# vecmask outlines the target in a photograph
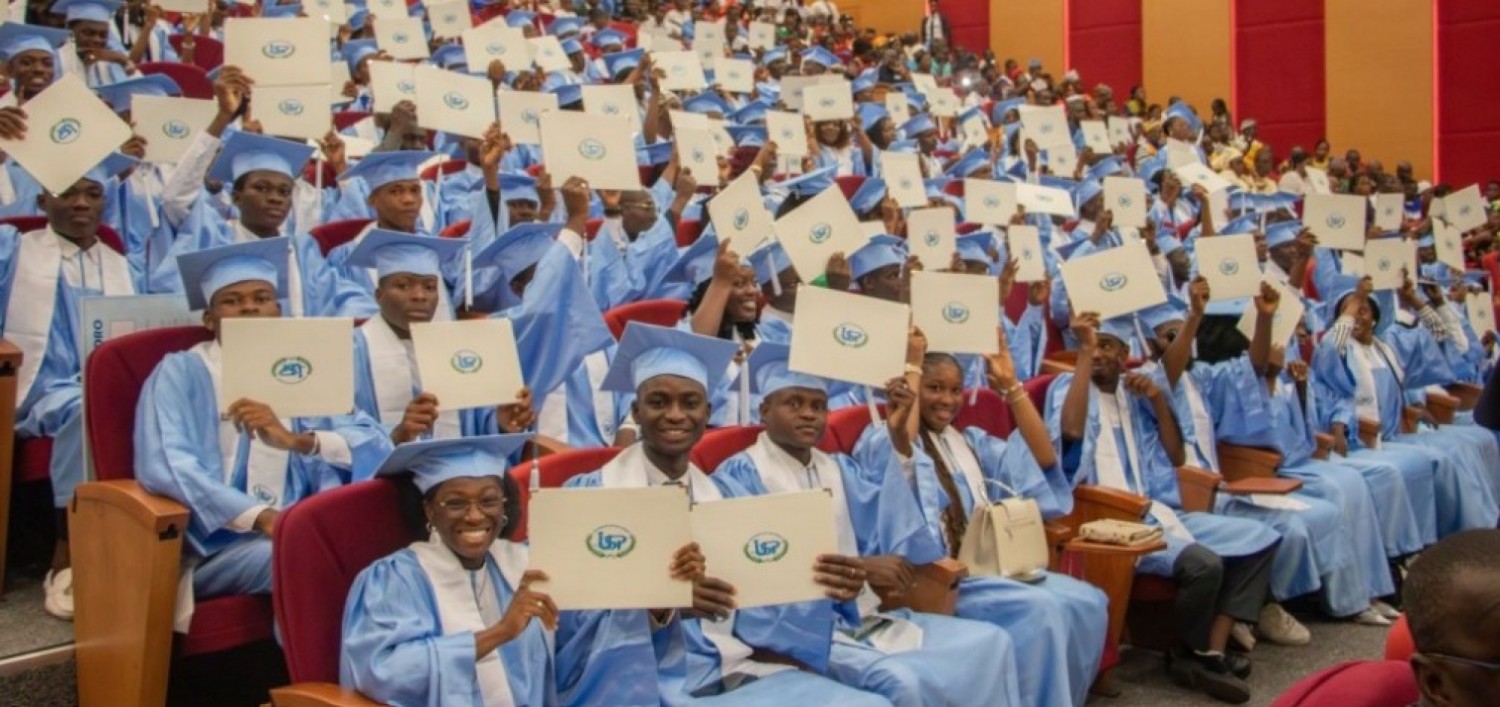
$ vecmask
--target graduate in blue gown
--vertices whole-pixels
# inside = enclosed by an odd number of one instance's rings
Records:
[[[373,220],[349,241],[329,250],[328,260],[331,265],[367,292],[373,293],[375,284],[368,269],[350,269],[344,261],[368,232],[379,229],[423,236],[435,236],[430,223],[424,222],[423,213],[429,202],[427,183],[420,178],[419,167],[436,155],[426,150],[397,150],[372,153],[338,176],[344,191],[341,202],[364,205],[368,210],[351,218],[374,216]],[[441,293],[444,304],[438,311],[448,312],[440,318],[451,318],[452,307],[446,291]],[[457,272],[449,272],[446,279],[450,287],[456,279]]]
[[[397,447],[378,469],[381,476],[411,473],[428,526],[430,536],[371,564],[356,577],[344,609],[340,684],[380,703],[403,707],[439,705],[512,705],[539,707],[557,704],[551,643],[559,612],[548,595],[528,586],[547,577],[542,570],[528,569],[527,546],[508,540],[520,520],[519,489],[506,473],[507,457],[527,440],[525,435],[495,435],[409,443]],[[629,682],[633,676],[621,673],[615,679]]]
[[[51,86],[65,69],[61,50],[73,36],[66,30],[7,21],[0,29],[0,59],[3,59],[9,90],[0,100],[0,109],[10,113]],[[38,198],[43,192],[40,183],[11,157],[0,158],[0,217],[40,215]]]
[[[182,282],[178,273],[178,256],[217,247],[288,235],[291,260],[287,296],[291,316],[368,316],[378,310],[370,294],[328,265],[316,241],[303,230],[288,234],[290,212],[302,170],[314,149],[303,144],[245,132],[234,132],[223,140],[223,147],[206,171],[207,177],[227,185],[239,216],[226,219],[214,206],[208,193],[199,191],[182,219],[176,223],[176,237],[168,256],[151,274],[150,287],[153,292],[182,292]],[[201,185],[201,175],[194,181]]]
[[[56,195],[44,192],[38,199],[49,223],[43,228],[21,234],[8,225],[0,228],[0,335],[19,349],[23,358],[16,375],[15,432],[18,438],[52,438],[49,472],[59,532],[49,572],[44,580],[44,610],[63,620],[72,619],[71,570],[65,509],[86,475],[83,457],[84,434],[81,403],[80,298],[136,294],[136,279],[125,256],[104,245],[97,236],[106,200],[106,189],[116,181],[116,175],[134,165],[134,159],[114,153],[82,175],[72,186]]]
[[[1175,609],[1182,646],[1172,652],[1169,669],[1178,681],[1224,701],[1243,702],[1249,698],[1247,657],[1225,653],[1234,622],[1256,623],[1269,596],[1271,567],[1281,536],[1262,522],[1182,509],[1176,469],[1184,460],[1183,441],[1167,394],[1144,375],[1125,372],[1125,361],[1137,332],[1123,317],[1101,322],[1093,312],[1076,315],[1072,327],[1079,344],[1076,372],[1061,374],[1052,383],[1047,396],[1046,423],[1064,472],[1073,484],[1094,484],[1150,498],[1147,522],[1162,527],[1167,549],[1140,557],[1136,571],[1174,579],[1178,588]]]
[[[50,14],[63,16],[68,29],[73,31],[84,80],[92,87],[119,82],[139,74],[118,38],[114,36],[113,18],[124,3],[119,0],[60,0],[49,7]]]
[[[430,322],[437,308],[444,261],[461,257],[468,244],[462,239],[436,239],[378,230],[370,232],[346,261],[352,267],[373,268],[377,274],[376,300],[382,311],[358,327],[355,334],[355,408],[377,420],[388,431],[395,445],[419,439],[444,439],[523,431],[533,423],[530,391],[522,387],[514,405],[449,410],[431,393],[423,391],[411,333],[412,324]]]
[[[706,233],[682,254],[666,275],[667,280],[687,282],[693,286],[692,297],[677,328],[704,336],[710,336],[735,343],[742,352],[731,363],[712,395],[713,414],[710,423],[715,426],[744,425],[755,424],[757,420],[758,400],[749,390],[749,380],[742,375],[744,357],[758,342],[756,336],[760,290],[754,269],[740,258],[727,241],[721,243],[714,234]]]
[[[775,627],[787,623],[804,629],[806,644],[789,646],[763,645],[795,655],[822,648],[813,658],[828,664],[828,673],[843,683],[883,695],[898,705],[949,704],[1033,704],[1021,697],[1010,636],[993,625],[900,609],[880,613],[878,593],[903,593],[914,576],[913,563],[922,564],[942,557],[893,457],[884,473],[867,474],[851,456],[826,454],[815,447],[827,423],[827,385],[824,380],[788,370],[789,347],[785,344],[761,343],[749,360],[754,392],[762,396],[760,418],[767,428],[750,448],[723,462],[711,478],[725,496],[795,492],[823,488],[833,494],[840,553],[859,562],[867,580],[852,602],[815,601],[777,607],[775,611],[739,611],[736,631],[752,642],[799,635]],[[832,641],[812,641],[826,631]],[[776,626],[759,625],[760,620],[775,621]]]
[[[694,581],[694,610],[624,610],[563,612],[557,636],[559,696],[565,704],[674,705],[706,700],[711,704],[890,704],[885,698],[851,688],[810,671],[799,670],[786,662],[765,662],[752,658],[752,648],[739,636],[732,585],[703,573],[704,558],[693,543],[681,549],[672,560],[674,578]],[[569,479],[566,486],[582,488],[628,488],[670,484],[687,486],[690,495],[700,501],[718,500],[724,494],[689,458],[690,450],[705,431],[710,411],[709,393],[737,348],[730,342],[635,322],[627,328],[605,388],[635,390],[634,416],[641,424],[642,441],[627,448],[602,469]],[[820,561],[818,570],[842,581],[823,582],[844,588],[850,577],[843,566],[827,567]],[[656,675],[655,685],[619,685],[617,675]],[[826,631],[816,640],[827,641]]]
[[[1058,468],[1046,430],[1017,380],[1003,341],[1000,355],[986,359],[991,385],[1010,401],[1022,438],[1009,443],[974,428],[962,431],[950,425],[963,400],[962,374],[955,359],[945,354],[925,354],[925,339],[914,335],[906,353],[907,364],[921,373],[907,373],[904,384],[892,387],[887,424],[872,423],[861,436],[853,452],[868,474],[878,474],[894,465],[903,471],[905,489],[920,509],[931,541],[948,556],[956,558],[970,517],[993,498],[989,481],[995,481],[1037,500],[1045,516],[1059,516],[1071,508],[1071,491]],[[1107,625],[1107,599],[1097,588],[1061,574],[1046,573],[1035,585],[1000,577],[970,577],[960,582],[956,616],[995,624],[1010,633],[1020,654],[1046,657],[1035,661],[1020,661],[1020,692],[1030,705],[1082,705],[1100,664]],[[1068,497],[1064,502],[1055,498],[1059,491]]]
[[[1377,332],[1382,318],[1394,316],[1386,306],[1376,303],[1368,277],[1333,291],[1326,301],[1333,323],[1315,350],[1311,366],[1324,402],[1334,416],[1335,431],[1349,450],[1363,450],[1358,433],[1361,419],[1379,424],[1380,440],[1372,455],[1398,466],[1407,482],[1414,508],[1421,520],[1429,497],[1432,504],[1432,524],[1423,528],[1425,543],[1463,529],[1494,526],[1500,514],[1489,478],[1495,471],[1480,466],[1480,440],[1463,439],[1432,430],[1404,433],[1400,431],[1407,390],[1436,382],[1434,369],[1443,361],[1405,358]],[[1432,315],[1430,308],[1418,315],[1425,319]]]
[[[217,338],[165,357],[145,383],[136,411],[134,469],[144,489],[184,504],[191,513],[185,558],[196,598],[270,592],[270,530],[280,510],[313,493],[345,483],[364,469],[366,476],[392,448],[388,437],[375,421],[360,413],[332,418],[281,418],[266,404],[245,397],[221,407],[228,412],[222,421],[217,392],[222,378],[222,351]],[[286,239],[262,239],[181,256],[179,264],[190,309],[203,312],[205,326],[217,333],[223,320],[237,317],[281,317],[280,299],[287,285]],[[179,629],[186,630],[185,615],[179,614]]]

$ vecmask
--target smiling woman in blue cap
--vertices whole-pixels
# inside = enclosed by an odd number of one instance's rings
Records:
[[[519,489],[506,472],[508,456],[528,440],[526,435],[495,435],[404,444],[396,448],[377,470],[381,476],[408,475],[420,502],[426,536],[365,568],[354,581],[345,608],[339,682],[380,703],[398,705],[552,705],[556,700],[550,632],[557,628],[559,612],[549,596],[528,586],[547,579],[544,571],[528,568],[526,545],[509,541],[520,520]],[[631,675],[619,674],[614,679],[629,683]]]

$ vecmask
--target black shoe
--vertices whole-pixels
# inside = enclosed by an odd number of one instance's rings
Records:
[[[1245,654],[1231,651],[1226,653],[1224,661],[1230,672],[1242,680],[1247,680],[1251,675],[1253,666],[1250,658]]]
[[[1169,657],[1168,668],[1171,678],[1181,686],[1198,690],[1214,699],[1231,704],[1243,704],[1251,698],[1248,685],[1229,668],[1224,657],[1215,655],[1203,656],[1190,651],[1179,651]]]

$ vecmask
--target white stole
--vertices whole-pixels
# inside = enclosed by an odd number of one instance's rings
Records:
[[[1394,356],[1383,341],[1376,338],[1368,346],[1352,340],[1347,343],[1348,361],[1356,383],[1355,400],[1357,417],[1381,421],[1378,386],[1375,377],[1375,370],[1389,368],[1396,379],[1398,390],[1404,374]]]
[[[399,338],[382,316],[376,314],[359,327],[365,336],[376,402],[381,423],[385,425],[399,425],[403,419],[407,404],[415,397],[421,388],[415,359],[407,344]],[[433,426],[430,439],[449,439],[463,436],[458,411],[440,407],[439,415]]]
[[[938,450],[932,450],[944,456],[944,461],[951,473],[956,475],[969,488],[974,507],[965,512],[971,515],[974,510],[986,506],[989,497],[987,491],[982,467],[963,433],[950,424],[936,438]]]
[[[1142,459],[1139,452],[1130,400],[1121,386],[1111,394],[1094,387],[1093,391],[1098,399],[1099,429],[1094,446],[1094,462],[1097,482],[1102,486],[1149,496],[1143,475]],[[1165,532],[1189,543],[1194,542],[1193,536],[1172,508],[1151,498],[1149,512],[1163,528]],[[1126,479],[1115,436],[1115,428],[1121,428],[1126,442],[1126,454],[1135,479],[1136,488],[1132,490]]]
[[[22,350],[23,358],[18,375],[16,404],[20,405],[26,398],[44,360],[54,318],[59,281],[62,277],[61,237],[49,227],[20,235],[10,293],[6,307],[3,336]],[[135,294],[128,263],[123,257],[100,241],[93,246],[100,254],[103,294],[110,296]]]
[[[483,600],[489,613],[502,614],[504,607],[499,607],[499,587],[489,587],[483,597],[476,597],[469,571],[463,568],[458,558],[434,532],[428,541],[413,543],[409,546],[432,587],[438,613],[439,626],[444,635],[482,631],[494,624],[494,620],[487,621],[479,603]],[[509,685],[506,667],[498,648],[478,660],[475,666],[477,679],[486,707],[509,707],[516,704]],[[497,565],[504,581],[513,588],[518,587],[527,563],[526,547],[498,538],[490,547],[490,556]],[[478,570],[488,576],[488,567]]]
[[[1201,467],[1218,470],[1219,466],[1212,418],[1204,406],[1203,401],[1195,382],[1185,370],[1179,378],[1179,384],[1185,387],[1184,394],[1188,403],[1194,424],[1195,439],[1192,444],[1187,445],[1187,450],[1193,453]]]
[[[288,288],[287,297],[290,310],[290,317],[299,318],[305,316],[302,277],[302,271],[295,236],[288,239]],[[234,220],[229,222],[233,232],[233,243],[244,243],[258,241],[262,238],[245,228],[240,221]]]
[[[244,492],[274,509],[282,509],[291,452],[270,447],[253,434],[240,432],[230,420],[221,420],[219,424],[219,441],[223,478],[225,484],[232,484],[239,463],[246,463],[246,482]],[[216,340],[197,344],[191,350],[201,358],[212,379],[216,404],[222,397],[222,373],[221,348]],[[291,421],[286,418],[278,418],[284,427],[291,428]]]

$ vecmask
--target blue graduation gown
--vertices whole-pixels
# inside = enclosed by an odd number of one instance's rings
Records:
[[[1008,631],[1021,654],[1047,657],[1020,667],[1020,691],[1030,704],[1047,705],[1081,704],[1100,664],[1107,625],[1107,599],[1097,588],[1064,575],[1048,572],[1045,581],[1033,585],[993,576],[965,578],[960,584],[956,616],[992,623]],[[1046,515],[1066,512],[1053,492],[1054,484],[1047,480],[1024,445],[1010,445],[972,429],[965,434],[985,474],[1008,484],[1025,494],[1034,494]],[[915,447],[912,459],[913,473],[907,492],[914,494],[932,541],[948,555],[941,516],[950,501],[939,485],[936,468],[927,451]],[[868,474],[887,469],[896,453],[885,424],[867,426],[853,452]],[[962,471],[952,470],[965,508],[974,510],[977,501],[968,495],[967,484],[957,477]]]
[[[369,343],[364,331],[356,329],[354,336],[354,346],[355,408],[381,427],[388,435],[399,422],[389,424],[381,420],[381,413],[376,391],[374,374],[371,363]],[[494,407],[463,408],[457,411],[462,437],[500,434]],[[413,399],[421,390],[412,390]]]
[[[469,631],[455,632],[443,628],[432,583],[411,549],[402,549],[365,568],[354,581],[344,612],[339,682],[381,703],[405,707],[456,704],[483,704],[475,660],[475,635]],[[534,707],[557,704],[552,674],[550,650],[540,621],[532,621],[519,636],[497,648],[511,693],[517,706]],[[491,556],[486,558],[486,571],[502,612],[508,606],[515,592]]]
[[[805,627],[810,645],[826,644],[827,674],[845,684],[883,695],[898,705],[949,704],[1029,704],[1021,700],[1013,650],[1009,635],[996,626],[960,619],[905,611],[881,612],[917,623],[924,630],[921,648],[912,651],[888,654],[861,640],[816,641],[815,630],[840,630],[846,636],[859,626],[858,608],[847,602],[836,610],[830,599],[784,606],[764,618],[755,611],[737,611],[736,633],[748,643],[787,653],[799,646],[778,645],[777,638],[798,635],[783,626]],[[832,456],[838,467],[848,514],[861,557],[894,554],[930,560],[934,551],[925,521],[903,486],[899,466],[878,475],[866,474],[852,458],[841,454]],[[754,460],[744,451],[721,464],[711,478],[726,497],[769,494]],[[983,667],[975,663],[976,656],[983,656]],[[776,620],[770,627],[760,618]]]

